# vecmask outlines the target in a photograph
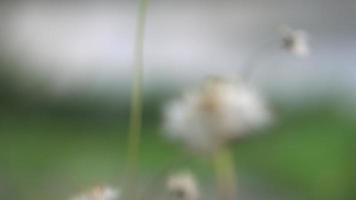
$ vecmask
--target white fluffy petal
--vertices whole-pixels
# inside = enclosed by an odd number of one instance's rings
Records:
[[[168,105],[164,111],[165,117],[165,127],[167,135],[173,139],[180,140],[189,146],[196,149],[205,150],[213,149],[228,139],[235,139],[252,132],[256,129],[262,127],[270,120],[270,114],[261,98],[251,89],[243,85],[230,82],[219,79],[207,82],[202,87],[179,98]]]

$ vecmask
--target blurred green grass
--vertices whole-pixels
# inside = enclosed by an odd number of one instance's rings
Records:
[[[27,199],[31,200],[52,199],[67,199],[71,194],[92,184],[109,183],[123,185],[125,168],[127,120],[123,118],[119,119],[99,120],[91,118],[49,117],[45,115],[14,115],[8,114],[2,116],[0,124],[0,199]],[[325,105],[317,108],[309,108],[280,114],[276,125],[264,134],[254,136],[239,142],[234,148],[239,175],[256,177],[274,185],[276,188],[295,191],[305,199],[339,199],[355,199],[355,171],[356,129],[355,118],[344,116]],[[144,130],[142,147],[141,176],[148,177],[158,172],[163,168],[173,162],[184,154],[177,145],[172,144],[161,137],[158,117],[153,117],[144,124]],[[194,157],[187,165],[181,163],[177,168],[191,167],[201,177],[210,177],[212,172],[207,159]]]

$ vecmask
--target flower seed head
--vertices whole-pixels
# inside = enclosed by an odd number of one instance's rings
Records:
[[[270,119],[270,114],[264,103],[254,90],[243,84],[219,78],[210,78],[199,88],[187,92],[177,99],[173,101],[165,108],[164,113],[165,120],[164,124],[166,131],[168,137],[179,140],[195,150],[210,151],[215,149],[229,140],[239,138],[266,124]]]
[[[185,173],[181,173],[170,176],[167,181],[167,188],[171,197],[172,197],[176,200],[198,200],[200,197],[199,189],[195,179],[191,174],[192,173],[183,172]]]

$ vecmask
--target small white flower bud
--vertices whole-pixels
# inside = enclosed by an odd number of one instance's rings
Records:
[[[75,197],[70,200],[118,200],[120,196],[120,192],[111,188],[112,187],[100,186],[96,186],[90,190]]]
[[[167,181],[167,188],[170,195],[173,199],[178,200],[197,200],[201,197],[200,196],[199,190],[195,179],[190,173],[179,173],[181,174],[176,174],[169,177]]]

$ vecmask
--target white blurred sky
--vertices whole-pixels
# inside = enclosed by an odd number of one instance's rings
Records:
[[[150,86],[161,84],[188,84],[210,74],[237,74],[246,62],[247,58],[267,42],[272,41],[276,42],[257,63],[262,66],[255,78],[274,87],[291,91],[303,90],[313,88],[317,90],[327,90],[336,85],[340,85],[353,89],[356,82],[355,64],[356,40],[356,0],[273,0],[223,1],[151,0],[148,14],[145,47],[146,82]],[[0,3],[1,37],[1,54],[13,59],[24,69],[32,73],[38,74],[50,80],[51,87],[60,92],[84,85],[98,85],[105,88],[114,88],[122,85],[127,86],[131,72],[137,1],[118,1],[114,3],[110,1],[80,1],[76,3],[47,3],[35,1],[23,1],[23,3]],[[298,60],[279,49],[277,28],[283,24],[288,24],[293,27],[308,30],[311,40],[312,56],[306,60]]]

